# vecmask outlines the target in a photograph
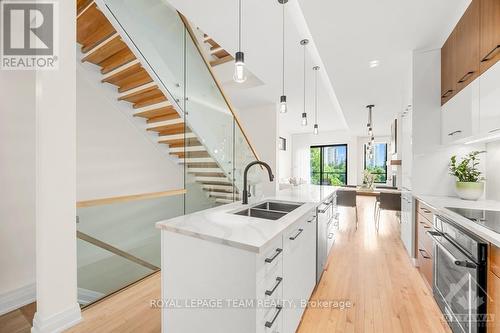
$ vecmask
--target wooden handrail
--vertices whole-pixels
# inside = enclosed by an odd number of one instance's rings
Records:
[[[104,242],[93,237],[80,231],[77,231],[77,238],[84,241],[94,245],[105,250],[115,254],[119,256],[151,270],[156,271],[160,270],[160,268],[142,259],[124,251]]]
[[[160,192],[155,192],[139,194],[112,197],[81,201],[76,203],[77,208],[82,208],[95,206],[133,201],[171,196],[182,195],[188,191],[185,189],[176,189],[172,190]]]
[[[203,52],[199,43],[196,37],[188,20],[182,13],[178,12],[179,15],[192,40],[195,45],[207,68],[223,98],[226,103],[236,122],[239,128],[246,140],[256,159],[260,161],[260,159],[255,149],[251,143],[247,134],[246,133],[238,116],[234,111],[234,108],[229,99],[224,92],[220,83],[214,74],[213,69],[208,60]]]

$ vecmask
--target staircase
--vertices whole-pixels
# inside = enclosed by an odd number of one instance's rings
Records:
[[[77,39],[82,54],[81,61],[99,66],[102,76],[101,83],[110,84],[117,88],[116,102],[127,102],[133,110],[132,116],[144,119],[146,124],[143,130],[157,134],[157,145],[168,145],[169,155],[177,160],[187,168],[187,172],[193,175],[209,197],[214,198],[217,203],[227,203],[239,200],[240,196],[233,184],[232,177],[226,174],[202,143],[202,138],[198,138],[184,121],[179,112],[174,106],[175,101],[170,101],[150,75],[139,59],[123,40],[120,35],[93,0],[77,0]],[[212,45],[214,58],[211,62],[213,66],[228,61],[232,60],[232,56],[224,50],[214,41],[207,36],[206,41]]]

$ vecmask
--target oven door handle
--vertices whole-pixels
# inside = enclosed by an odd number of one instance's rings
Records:
[[[468,268],[476,269],[477,265],[476,264],[466,260],[458,260],[442,243],[438,240],[436,236],[441,236],[441,234],[437,232],[433,231],[427,231],[426,233],[431,237],[436,245],[453,261],[455,265]]]

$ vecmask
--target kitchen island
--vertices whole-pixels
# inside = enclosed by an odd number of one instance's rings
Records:
[[[278,192],[275,196],[245,206],[238,202],[156,223],[162,231],[162,332],[249,332],[295,332],[316,283],[317,208],[334,196],[338,188],[329,186],[302,185]],[[269,207],[286,207],[291,210],[283,216],[274,220],[236,214],[249,208],[261,206],[263,201]]]

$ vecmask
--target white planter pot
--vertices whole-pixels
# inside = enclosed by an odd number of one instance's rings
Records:
[[[462,199],[467,200],[477,200],[483,195],[484,191],[484,182],[458,182],[457,180],[456,185],[456,192],[458,196]]]

